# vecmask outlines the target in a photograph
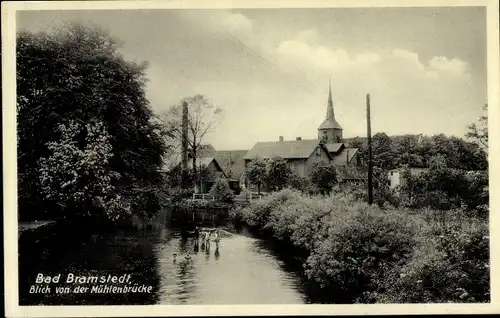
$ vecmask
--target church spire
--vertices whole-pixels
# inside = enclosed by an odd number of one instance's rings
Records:
[[[329,80],[329,90],[327,108],[326,118],[323,122],[318,128],[319,138],[323,140],[326,136],[326,142],[341,142],[342,138],[342,128],[338,122],[337,122],[335,117],[332,97],[331,86],[331,77]]]
[[[335,116],[334,111],[332,98],[331,87],[331,76],[329,79],[329,94],[328,98],[327,111],[326,120],[335,120]]]

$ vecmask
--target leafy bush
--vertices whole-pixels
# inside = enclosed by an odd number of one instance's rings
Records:
[[[179,187],[175,187],[175,188],[170,189],[169,194],[170,198],[173,202],[180,201],[184,199],[191,199],[193,196],[194,191],[191,187],[191,189],[183,189]]]
[[[318,162],[320,163],[315,164],[312,171],[310,175],[311,182],[318,188],[319,188],[322,193],[330,193],[332,188],[337,182],[338,173],[336,167],[332,164],[327,164],[322,162]]]
[[[308,278],[335,295],[337,301],[369,303],[378,302],[458,302],[487,301],[489,297],[489,272],[488,223],[483,220],[473,218],[463,210],[448,211],[427,209],[413,210],[407,208],[393,209],[382,209],[375,205],[370,206],[358,200],[355,192],[335,194],[329,197],[304,195],[292,189],[285,189],[260,200],[256,200],[243,209],[231,211],[232,218],[242,221],[258,229],[270,231],[277,239],[291,242],[295,247],[307,251],[308,256],[304,264],[305,273]]]
[[[378,296],[378,302],[433,302],[437,303],[448,302],[486,302],[490,301],[489,240],[487,223],[474,221],[470,218],[469,222],[456,223],[452,227],[437,226],[438,231],[424,233],[426,240],[421,244],[416,245],[415,250],[409,262],[392,270],[392,277],[385,282],[386,292]]]
[[[315,246],[306,264],[306,273],[308,277],[329,288],[335,288],[351,298],[363,302],[372,302],[366,296],[379,290],[380,282],[384,282],[386,273],[395,266],[399,266],[405,262],[411,254],[415,241],[415,236],[418,231],[418,222],[407,215],[394,211],[383,211],[377,207],[359,203],[353,206],[338,206],[337,216],[327,224],[329,234]]]
[[[300,197],[300,193],[298,191],[290,189],[285,189],[281,191],[273,193],[270,195],[259,200],[254,201],[252,204],[244,208],[242,212],[243,217],[250,226],[262,229],[267,228],[266,225],[269,220],[270,215],[271,211],[275,210],[279,206],[283,204],[289,200],[297,199]]]
[[[215,201],[226,202],[232,202],[234,199],[234,195],[231,189],[227,180],[219,178],[216,181],[209,193],[214,196]]]
[[[309,178],[305,177],[303,177],[294,173],[293,173],[289,176],[288,183],[288,184],[290,188],[298,190],[304,193],[308,192],[309,189],[311,184]]]

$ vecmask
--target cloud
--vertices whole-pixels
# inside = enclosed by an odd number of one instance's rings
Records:
[[[454,74],[466,74],[468,71],[468,67],[467,63],[456,58],[451,59],[441,56],[437,57],[433,57],[429,62],[429,66],[432,70],[437,71],[448,72]]]
[[[230,30],[230,31],[237,32],[247,33],[252,29],[253,25],[252,21],[242,14],[238,13],[230,13],[222,17],[221,22],[222,25]]]
[[[347,135],[364,134],[364,125],[359,116],[363,108],[365,93],[371,93],[376,105],[373,112],[375,129],[404,133],[408,130],[426,132],[436,131],[444,128],[448,131],[460,131],[469,123],[473,100],[478,96],[471,83],[471,69],[467,63],[459,59],[439,56],[423,62],[417,53],[398,48],[385,51],[348,52],[345,48],[310,44],[306,31],[300,33],[294,38],[283,41],[277,45],[275,53],[283,64],[291,64],[305,72],[309,78],[325,79],[331,76],[335,102],[338,106],[336,112],[341,116]]]

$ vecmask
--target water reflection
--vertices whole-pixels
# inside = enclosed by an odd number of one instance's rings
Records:
[[[90,305],[113,304],[299,304],[307,302],[307,298],[304,294],[300,277],[292,270],[288,270],[277,256],[258,239],[245,235],[235,234],[221,239],[219,246],[199,243],[192,238],[182,238],[178,231],[166,228],[155,231],[140,233],[115,233],[87,239],[79,243],[66,240],[65,244],[48,244],[37,250],[30,249],[28,242],[20,244],[20,278],[21,304],[86,304]],[[134,273],[134,282],[153,286],[153,294],[99,295],[62,296],[58,295],[44,296],[28,294],[28,289],[38,272],[53,273],[71,271],[77,273],[97,273],[101,275],[109,272]],[[41,260],[34,264],[33,259]]]

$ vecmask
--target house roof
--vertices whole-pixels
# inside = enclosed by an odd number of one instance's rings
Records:
[[[270,158],[277,156],[287,159],[297,159],[308,158],[316,148],[320,145],[320,141],[317,139],[311,139],[307,140],[302,140],[285,141],[265,142],[257,142],[252,149],[250,149],[244,157],[245,160],[254,159],[258,157],[263,159]]]
[[[212,157],[200,157],[202,158],[197,158],[197,166],[203,166],[208,167],[212,161],[216,158]],[[188,165],[191,169],[192,168],[193,162],[192,158],[191,160],[190,158],[188,161]],[[218,166],[217,160],[216,163]]]
[[[344,145],[343,143],[328,143],[330,144],[326,144],[326,149],[327,147],[328,152],[333,153],[335,153],[339,151]]]
[[[344,148],[338,155],[334,156],[333,161],[334,165],[347,165],[353,158],[357,152],[358,152],[359,148]]]
[[[224,151],[216,151],[215,157],[229,179],[233,179],[238,180],[240,179],[245,170],[245,163],[244,156],[247,154],[248,150],[228,150]]]
[[[205,157],[215,157],[216,151],[214,147],[210,144],[202,144],[204,145],[199,145],[197,149],[197,156],[198,158]]]

